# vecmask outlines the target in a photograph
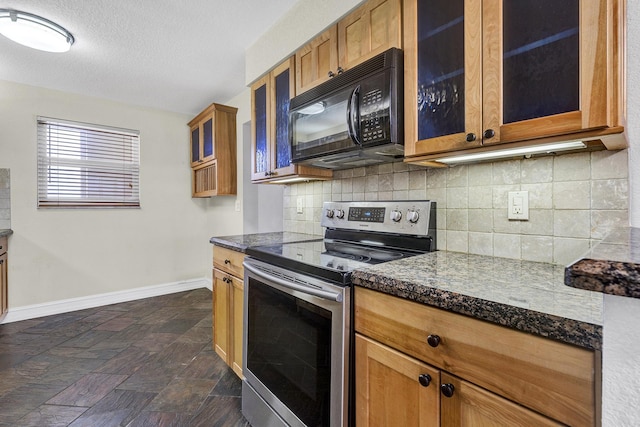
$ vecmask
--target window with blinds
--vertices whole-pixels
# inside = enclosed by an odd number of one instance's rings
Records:
[[[139,207],[139,131],[122,129],[42,117],[37,118],[38,171],[38,207]]]

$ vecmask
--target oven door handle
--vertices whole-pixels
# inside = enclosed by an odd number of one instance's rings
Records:
[[[244,268],[256,275],[264,279],[275,283],[284,287],[331,301],[342,302],[343,298],[342,294],[312,287],[305,286],[274,276],[259,269],[248,263],[244,262],[243,263]]]

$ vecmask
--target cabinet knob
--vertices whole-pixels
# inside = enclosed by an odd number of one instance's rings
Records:
[[[449,397],[449,398],[453,396],[455,388],[453,384],[449,383],[447,383],[441,385],[441,391],[444,396]]]
[[[328,74],[329,77],[332,78],[336,75],[333,71],[329,71]]]
[[[231,262],[229,259],[225,259],[224,262],[225,265],[228,264],[232,263]]]
[[[424,387],[430,386],[429,385],[431,381],[431,376],[428,374],[421,374],[418,379],[420,384]]]
[[[345,70],[341,67],[338,67],[337,70],[337,74],[342,74],[344,71]]]
[[[468,133],[466,136],[466,140],[467,142],[471,142],[476,141],[477,138],[475,133]]]
[[[436,347],[440,344],[441,338],[437,335],[429,335],[427,339],[427,341],[430,346],[435,348]]]
[[[488,129],[486,130],[485,130],[483,135],[484,139],[489,139],[494,137],[495,135],[495,131],[492,129]]]

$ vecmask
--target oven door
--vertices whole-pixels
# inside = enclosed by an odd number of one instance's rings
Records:
[[[245,270],[244,287],[244,326],[242,412],[251,424],[257,426],[347,426],[348,366],[350,323],[349,309],[351,296],[349,287],[336,286],[320,280],[273,266],[248,257],[244,263]]]

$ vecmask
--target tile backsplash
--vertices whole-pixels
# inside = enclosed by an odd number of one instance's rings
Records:
[[[614,226],[628,226],[628,173],[627,150],[619,151],[605,151],[457,166],[452,168],[430,169],[403,163],[392,163],[334,172],[334,180],[303,183],[287,186],[284,192],[284,230],[323,235],[323,230],[319,224],[323,201],[404,200],[430,199],[437,202],[437,249],[560,264],[570,263],[585,252]],[[529,191],[529,221],[515,221],[507,219],[508,191]],[[302,213],[297,212],[301,203]]]
[[[0,229],[9,229],[11,224],[10,221],[11,216],[10,201],[10,178],[9,169],[0,168]]]

